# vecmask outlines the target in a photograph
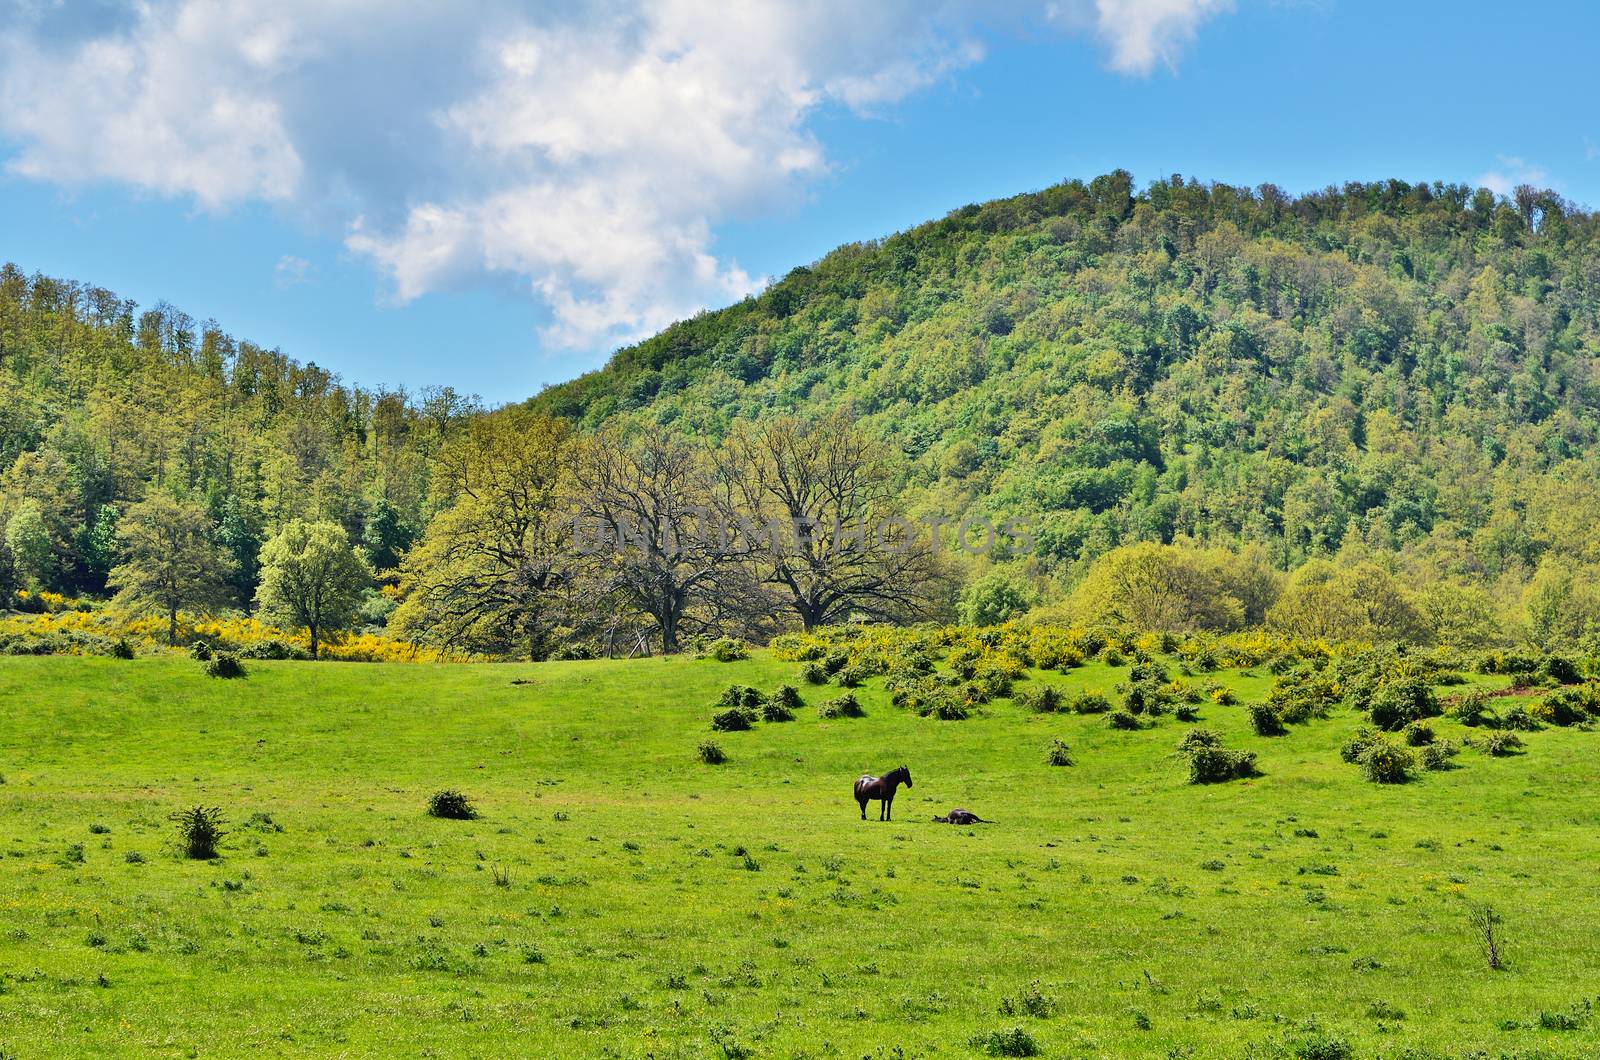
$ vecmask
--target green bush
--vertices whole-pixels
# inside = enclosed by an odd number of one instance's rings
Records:
[[[1195,722],[1199,720],[1199,713],[1198,708],[1192,705],[1185,704],[1175,709],[1175,716],[1179,721],[1189,723]]]
[[[1267,703],[1254,703],[1249,705],[1248,711],[1253,730],[1260,736],[1283,736],[1287,730],[1276,710]]]
[[[972,1046],[987,1055],[1001,1057],[1032,1057],[1040,1055],[1040,1048],[1036,1040],[1022,1027],[1018,1026],[1005,1030],[996,1030],[975,1036],[969,1041]]]
[[[1509,709],[1502,718],[1499,728],[1512,731],[1530,732],[1542,730],[1544,726],[1524,705],[1518,704]]]
[[[1109,726],[1113,729],[1125,731],[1131,731],[1140,729],[1141,725],[1137,716],[1123,709],[1117,709],[1108,715]]]
[[[226,833],[221,826],[226,823],[220,808],[196,806],[189,809],[172,813],[168,818],[178,826],[179,849],[186,858],[197,860],[208,860],[218,857],[217,844]]]
[[[1419,750],[1419,759],[1424,769],[1430,771],[1438,771],[1448,768],[1450,761],[1458,752],[1458,747],[1453,740],[1441,739],[1423,746]]]
[[[1107,697],[1096,691],[1081,691],[1069,701],[1069,708],[1073,713],[1086,715],[1091,714],[1102,714],[1110,711],[1112,706]]]
[[[1358,728],[1342,746],[1341,751],[1341,757],[1344,762],[1353,764],[1358,762],[1367,749],[1382,738],[1381,733],[1370,726],[1363,725]]]
[[[727,757],[723,750],[714,742],[707,741],[700,744],[698,750],[698,756],[701,762],[710,765],[718,765],[727,762]]]
[[[1441,711],[1434,691],[1426,678],[1417,673],[1385,680],[1372,698],[1369,711],[1373,724],[1385,731],[1397,731],[1412,722],[1439,715]]]
[[[698,654],[700,658],[723,662],[730,662],[748,659],[748,647],[741,641],[726,636],[713,641]]]
[[[1478,744],[1479,749],[1489,756],[1502,757],[1514,754],[1524,746],[1523,741],[1514,733],[1502,731],[1492,731],[1485,734]]]
[[[212,677],[222,679],[243,678],[246,674],[246,670],[237,653],[223,652],[213,655],[205,665],[205,672]]]
[[[1600,691],[1593,683],[1581,686],[1562,688],[1552,692],[1533,708],[1534,714],[1551,724],[1563,727],[1582,723],[1600,714]]]
[[[1188,754],[1198,749],[1220,747],[1222,743],[1222,738],[1220,734],[1213,730],[1202,728],[1196,728],[1187,732],[1179,743],[1177,749],[1180,754]]]
[[[725,732],[747,731],[751,728],[755,719],[754,711],[744,707],[731,707],[712,716],[711,727],[714,731]]]
[[[1219,746],[1201,745],[1191,748],[1186,754],[1189,764],[1189,783],[1194,784],[1209,784],[1244,778],[1256,775],[1255,756],[1252,752],[1230,750]]]
[[[1398,784],[1409,780],[1416,760],[1412,753],[1380,734],[1374,738],[1360,755],[1358,761],[1364,778],[1371,782],[1385,784]]]
[[[135,658],[136,653],[132,644],[125,638],[119,638],[112,644],[111,657],[121,660],[131,660]]]
[[[825,720],[841,718],[857,718],[865,716],[865,712],[853,694],[846,694],[824,702],[818,707],[819,717]]]
[[[1408,724],[1402,731],[1402,735],[1406,744],[1412,747],[1420,747],[1434,743],[1436,736],[1433,727],[1425,722],[1417,721]]]
[[[760,705],[764,698],[757,688],[745,685],[734,684],[727,687],[722,694],[717,705],[725,707],[743,707],[752,708]]]
[[[1018,702],[1028,709],[1038,713],[1054,713],[1063,709],[1067,701],[1066,694],[1056,685],[1039,685],[1022,693],[1018,698]]]
[[[1500,724],[1500,717],[1489,705],[1493,697],[1486,691],[1478,690],[1462,695],[1451,707],[1448,714],[1460,723],[1469,727],[1497,728]]]
[[[1074,765],[1070,754],[1070,750],[1067,744],[1059,738],[1054,738],[1047,750],[1046,761],[1048,765],[1061,767]]]
[[[191,658],[197,661],[209,661],[213,656],[213,650],[210,644],[204,640],[195,640],[190,646],[189,653]]]
[[[1568,658],[1557,655],[1550,655],[1543,659],[1537,672],[1544,679],[1562,685],[1574,685],[1582,682],[1582,677],[1576,664]]]
[[[452,820],[469,820],[478,818],[478,812],[465,795],[453,789],[447,789],[436,792],[430,797],[427,809],[428,816]]]
[[[799,676],[804,683],[814,685],[821,685],[827,683],[829,675],[825,669],[817,662],[807,662],[802,666]]]

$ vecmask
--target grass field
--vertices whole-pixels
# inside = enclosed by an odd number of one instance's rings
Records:
[[[1202,722],[1260,757],[1258,779],[1193,787],[1173,749],[1186,726],[1168,717],[1143,732],[1112,731],[1102,716],[1032,715],[1002,699],[968,722],[931,722],[892,708],[875,681],[859,692],[867,718],[821,722],[812,706],[839,690],[801,687],[808,704],[796,721],[716,736],[730,761],[707,767],[695,755],[723,686],[796,684],[796,665],[760,655],[737,663],[674,659],[488,666],[252,663],[246,680],[215,681],[188,659],[2,659],[0,670],[0,1055],[19,1058],[121,1054],[763,1057],[969,1056],[1011,1044],[1017,1027],[1047,1056],[1596,1056],[1600,1032],[1587,1010],[1600,988],[1600,733],[1553,729],[1524,735],[1527,753],[1503,759],[1464,750],[1455,767],[1397,787],[1367,784],[1337,750],[1359,719],[1346,711],[1270,739],[1252,735],[1242,706],[1205,706]],[[222,807],[231,822],[217,861],[179,859],[167,814],[198,803]],[[914,773],[890,823],[858,820],[852,779],[903,763]],[[1468,916],[1476,902],[1501,913],[1506,967],[1490,971]],[[443,787],[466,791],[483,813],[475,822],[426,817],[427,796]],[[1109,690],[1125,670],[1093,666],[1032,679]],[[1218,675],[1248,702],[1270,687],[1265,672]],[[958,804],[998,823],[959,829],[929,821]],[[1075,766],[1044,764],[1053,736],[1070,744]]]

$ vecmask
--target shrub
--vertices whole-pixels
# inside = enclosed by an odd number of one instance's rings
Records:
[[[921,713],[925,716],[930,716],[938,720],[966,720],[970,714],[968,707],[954,696],[944,695],[935,698],[929,702]]]
[[[728,637],[723,637],[713,641],[704,648],[699,654],[700,658],[723,662],[739,661],[748,658],[748,650],[744,642]]]
[[[240,678],[246,676],[246,671],[237,653],[223,652],[215,654],[205,665],[205,671],[209,676],[222,679]]]
[[[1497,728],[1500,724],[1500,717],[1489,706],[1492,698],[1487,692],[1480,690],[1464,694],[1454,703],[1449,712],[1451,716],[1464,725],[1471,727]]]
[[[848,664],[849,660],[848,654],[842,650],[828,651],[822,658],[823,668],[830,676],[836,674]]]
[[[1440,715],[1441,711],[1435,694],[1427,679],[1418,673],[1401,677],[1393,677],[1383,682],[1372,699],[1369,710],[1373,724],[1386,731],[1397,731],[1410,722]]]
[[[209,860],[217,857],[217,844],[226,833],[221,826],[226,822],[222,813],[217,807],[196,806],[186,810],[175,812],[168,817],[178,826],[179,847],[185,857],[197,860]]]
[[[308,653],[280,639],[270,638],[246,644],[238,649],[237,654],[240,659],[278,661],[295,659],[304,660],[310,658]]]
[[[1220,746],[1204,745],[1192,748],[1187,754],[1189,762],[1189,782],[1193,784],[1205,784],[1222,782],[1256,775],[1255,756],[1252,752],[1229,750]]]
[[[790,709],[796,709],[804,705],[796,688],[789,685],[781,685],[765,697],[765,702],[776,702]]]
[[[1345,742],[1341,749],[1341,757],[1344,762],[1353,764],[1359,762],[1361,757],[1372,744],[1382,738],[1380,734],[1372,727],[1363,725]]]
[[[112,644],[111,657],[121,660],[131,660],[135,658],[135,651],[133,645],[125,638],[119,638]]]
[[[1195,722],[1199,720],[1199,714],[1198,709],[1194,706],[1186,704],[1175,709],[1175,716],[1179,721],[1189,723]]]
[[[1579,724],[1600,713],[1600,694],[1594,684],[1577,687],[1562,688],[1548,695],[1532,709],[1537,716],[1554,725],[1565,726]]]
[[[755,707],[761,704],[764,698],[757,688],[744,685],[735,684],[727,687],[722,694],[717,705],[725,707]]]
[[[1419,759],[1424,769],[1430,771],[1438,771],[1448,768],[1450,760],[1458,753],[1458,748],[1454,741],[1448,740],[1436,740],[1435,742],[1425,745],[1419,749]]]
[[[1432,744],[1436,737],[1434,730],[1430,725],[1425,722],[1416,721],[1409,724],[1402,730],[1402,735],[1406,744],[1412,747],[1419,747]]]
[[[1503,757],[1512,755],[1524,746],[1523,741],[1514,733],[1502,731],[1492,731],[1485,734],[1478,744],[1479,748],[1486,754],[1495,757]]]
[[[1102,655],[1102,660],[1106,666],[1117,667],[1125,664],[1125,659],[1122,653],[1118,650],[1114,648],[1106,648]]]
[[[841,687],[848,688],[858,687],[868,678],[873,675],[868,669],[858,663],[852,663],[842,668],[834,675],[836,681]]]
[[[698,750],[699,759],[705,764],[712,765],[724,764],[728,760],[725,752],[715,742],[707,741],[700,744]]]
[[[1574,685],[1580,683],[1582,678],[1578,668],[1572,660],[1558,655],[1549,655],[1541,663],[1537,673],[1547,680],[1564,685]]]
[[[1188,754],[1198,749],[1218,747],[1222,746],[1222,737],[1214,730],[1199,728],[1186,732],[1183,738],[1179,743],[1177,749],[1180,754]]]
[[[1107,697],[1097,691],[1084,691],[1079,693],[1070,701],[1069,706],[1072,712],[1078,714],[1102,714],[1111,710],[1111,704]]]
[[[453,789],[447,789],[436,792],[430,797],[427,810],[428,815],[438,818],[454,820],[469,820],[478,818],[478,812],[465,795]]]
[[[197,661],[209,661],[213,656],[213,648],[206,640],[195,640],[190,646],[189,653],[191,658]]]
[[[1066,704],[1066,696],[1059,687],[1051,685],[1040,685],[1018,696],[1019,703],[1029,709],[1038,713],[1054,713],[1061,710]]]
[[[1052,766],[1069,766],[1074,765],[1068,745],[1059,738],[1054,738],[1047,750],[1046,763]]]
[[[1508,710],[1501,720],[1500,728],[1507,730],[1527,732],[1538,731],[1544,728],[1543,724],[1526,708],[1519,704]]]
[[[800,679],[805,683],[813,685],[821,685],[827,683],[829,674],[819,663],[812,661],[804,664],[799,672]]]
[[[1139,730],[1141,726],[1138,717],[1125,710],[1119,709],[1109,713],[1108,722],[1111,728],[1126,731]]]
[[[766,722],[783,722],[792,721],[796,715],[779,697],[773,696],[764,700],[760,709],[761,719]]]
[[[1238,701],[1237,695],[1232,689],[1220,684],[1211,684],[1206,687],[1206,694],[1213,703],[1219,705],[1235,705]]]
[[[1361,754],[1358,761],[1364,778],[1370,782],[1386,784],[1398,784],[1409,780],[1411,771],[1415,764],[1415,758],[1409,751],[1385,737],[1377,736]]]
[[[751,728],[754,720],[754,713],[746,707],[731,707],[712,716],[711,727],[714,731],[725,732],[747,731]]]
[[[1001,1057],[1033,1057],[1040,1054],[1040,1049],[1036,1040],[1022,1027],[1018,1026],[1005,1030],[996,1030],[975,1036],[969,1041],[972,1046],[987,1055]]]
[[[1253,729],[1259,736],[1275,736],[1284,735],[1287,730],[1276,710],[1266,703],[1255,703],[1249,705],[1248,710]]]
[[[863,710],[853,694],[846,694],[824,702],[819,708],[819,715],[822,719],[829,720],[839,718],[857,718],[865,716]]]

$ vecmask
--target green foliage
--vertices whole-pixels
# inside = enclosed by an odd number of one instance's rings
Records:
[[[329,522],[309,523],[293,521],[266,543],[261,552],[262,576],[257,599],[265,616],[283,626],[307,629],[313,658],[317,657],[321,640],[347,627],[357,614],[363,592],[372,581],[372,571],[350,546],[344,528]]]
[[[1059,738],[1053,738],[1047,750],[1045,760],[1048,765],[1061,767],[1074,765],[1069,746]]]
[[[719,765],[727,762],[727,756],[719,745],[710,741],[700,743],[697,753],[700,761],[708,765]]]
[[[748,647],[743,642],[733,638],[717,638],[709,644],[699,653],[699,657],[720,662],[731,662],[748,658]]]
[[[207,675],[215,678],[226,679],[243,678],[246,674],[246,669],[237,654],[226,652],[213,654],[205,663],[205,671]]]
[[[733,732],[744,731],[751,729],[756,719],[756,713],[752,709],[743,707],[733,707],[714,714],[711,721],[711,727],[714,731],[725,732]]]
[[[438,818],[454,820],[474,820],[480,815],[466,795],[453,789],[445,789],[434,793],[429,799],[427,809],[428,815]]]
[[[1230,750],[1224,747],[1221,735],[1209,729],[1193,729],[1188,731],[1178,745],[1178,753],[1189,762],[1189,783],[1194,784],[1209,784],[1250,777],[1257,774],[1254,753]]]
[[[1385,784],[1398,784],[1408,781],[1416,762],[1413,754],[1384,735],[1379,734],[1372,737],[1357,759],[1363,778],[1371,782]]]
[[[1272,705],[1265,703],[1251,703],[1247,709],[1252,727],[1256,734],[1262,736],[1281,736],[1287,732],[1283,719]]]
[[[221,810],[216,807],[195,806],[189,809],[172,813],[169,818],[177,827],[179,848],[184,857],[196,860],[209,860],[218,857],[217,845],[222,837],[227,834],[223,827],[226,822]]]
[[[825,720],[841,718],[856,718],[865,716],[865,712],[853,694],[848,693],[826,701],[819,706],[818,711],[819,717]]]

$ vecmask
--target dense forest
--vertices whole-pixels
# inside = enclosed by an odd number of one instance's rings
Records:
[[[955,210],[949,217],[874,243],[845,246],[740,304],[686,321],[617,354],[606,368],[539,395],[533,405],[590,427],[619,417],[651,421],[715,439],[741,418],[846,409],[910,458],[907,495],[919,515],[1029,517],[1037,528],[1037,554],[1009,564],[1027,600],[1062,600],[1096,558],[1135,541],[1261,548],[1280,572],[1321,557],[1377,562],[1412,587],[1458,586],[1469,609],[1512,624],[1525,620],[1528,586],[1579,595],[1600,555],[1600,374],[1600,220],[1547,191],[1520,187],[1511,198],[1456,184],[1356,183],[1294,198],[1271,185],[1250,189],[1169,178],[1139,191],[1125,171]]]
[[[24,585],[88,598],[102,595],[115,560],[119,515],[154,491],[205,508],[230,565],[232,603],[247,608],[256,594],[260,546],[271,534],[292,519],[326,520],[340,524],[379,569],[392,568],[426,522],[430,474],[440,448],[477,406],[446,388],[414,394],[353,388],[318,367],[231,337],[213,322],[200,323],[166,304],[145,311],[103,289],[24,273],[10,264],[0,268],[0,531],[0,590]]]
[[[749,424],[840,421],[883,449],[893,497],[909,518],[1027,520],[1034,548],[952,558],[950,607],[971,621],[1122,607],[1108,584],[1146,560],[1187,586],[1178,611],[1167,600],[1140,618],[1225,629],[1277,619],[1312,635],[1350,631],[1321,617],[1307,593],[1359,572],[1365,601],[1403,595],[1413,606],[1398,617],[1366,605],[1365,631],[1422,640],[1575,639],[1595,633],[1600,500],[1600,218],[1532,187],[1507,197],[1455,184],[1357,183],[1295,198],[1270,185],[1249,189],[1170,178],[1140,189],[1121,171],[978,206],[877,242],[845,246],[735,306],[697,316],[616,354],[606,367],[495,414],[446,388],[415,393],[364,390],[162,305],[145,311],[97,287],[0,270],[0,595],[28,587],[99,599],[118,560],[118,519],[155,493],[204,510],[209,538],[227,557],[227,605],[248,610],[257,596],[262,544],[296,519],[337,525],[389,588],[362,607],[368,625],[379,626],[398,598],[415,636],[444,611],[404,600],[450,563],[447,528],[494,516],[463,509],[474,453],[505,456],[507,441],[467,429],[487,419],[541,432],[550,461],[567,460],[551,418],[585,438],[600,430],[672,453],[670,436],[717,450]],[[708,592],[700,623],[713,633],[722,600]]]

